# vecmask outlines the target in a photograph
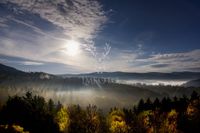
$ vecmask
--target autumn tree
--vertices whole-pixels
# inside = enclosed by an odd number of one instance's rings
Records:
[[[86,132],[89,133],[99,133],[100,131],[100,124],[101,124],[100,120],[100,116],[98,110],[96,106],[88,105],[90,106],[86,107],[86,124],[87,128]]]
[[[177,124],[178,112],[177,114],[176,110],[173,109],[169,112],[168,112],[166,117],[163,121],[160,131],[160,132],[165,133],[178,133]]]
[[[68,127],[70,123],[69,116],[69,114],[67,108],[63,107],[60,108],[60,109],[56,114],[54,119],[58,125],[59,126],[59,130],[62,132],[67,132],[68,131]]]
[[[24,128],[20,126],[15,124],[11,125],[5,124],[7,125],[0,125],[0,133],[29,133],[29,131],[24,131]]]
[[[138,113],[137,119],[137,121],[136,125],[137,127],[136,131],[140,133],[145,132],[152,133],[154,131],[153,126],[153,112],[150,110],[146,110],[148,111],[144,111],[139,114]]]
[[[123,111],[119,109],[115,109],[109,113],[108,118],[109,131],[112,133],[128,133],[129,128],[126,123],[125,119],[125,115]]]

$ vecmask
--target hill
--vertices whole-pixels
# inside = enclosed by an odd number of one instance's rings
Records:
[[[156,98],[156,97],[160,98],[164,96],[168,96],[172,97],[176,95],[179,96],[190,94],[194,90],[199,92],[198,88],[189,88],[174,86],[151,86],[145,85],[137,86],[124,84],[115,82],[115,78],[120,75],[124,78],[136,76],[135,77],[145,78],[146,77],[150,78],[152,75],[158,77],[164,74],[156,73],[146,73],[142,74],[136,73],[125,73],[121,72],[111,73],[102,73],[101,76],[96,73],[91,74],[71,75],[66,77],[64,76],[59,76],[41,72],[34,72],[26,73],[13,68],[1,65],[2,70],[0,72],[0,99],[17,94],[21,95],[27,91],[31,91],[35,93],[39,94],[47,98],[52,98],[60,101],[65,104],[79,104],[85,106],[89,104],[95,104],[105,109],[106,107],[113,106],[124,107],[129,107],[137,102],[142,98]],[[188,78],[189,76],[191,79],[190,73],[186,73]],[[199,76],[195,72],[194,75]],[[181,75],[184,73],[176,75]]]
[[[193,80],[186,82],[188,83],[183,84],[183,86],[188,87],[200,87],[200,79],[195,79],[197,80]]]
[[[95,73],[80,74],[74,75],[70,74],[72,75],[64,74],[66,75],[60,75],[63,77],[95,77],[109,78],[118,79],[128,80],[133,79],[161,79],[165,80],[170,79],[170,80],[175,79],[180,79],[178,80],[185,79],[195,79],[200,78],[200,72],[177,72],[165,73],[155,72],[141,73],[137,73],[121,72],[103,72],[99,73],[97,72],[93,72]]]
[[[24,75],[25,72],[18,70],[12,67],[7,66],[2,64],[0,64],[0,74],[4,73],[5,74],[22,74],[23,73]]]

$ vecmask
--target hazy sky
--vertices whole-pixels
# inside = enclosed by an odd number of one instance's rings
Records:
[[[82,73],[98,71],[117,71],[140,72],[146,72],[153,71],[160,72],[183,71],[200,71],[200,0],[189,0],[0,0],[0,62],[4,64],[12,66],[25,71],[42,71],[56,74],[67,73]]]

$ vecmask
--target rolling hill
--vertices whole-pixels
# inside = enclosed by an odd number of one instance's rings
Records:
[[[170,79],[170,80],[175,79],[195,79],[200,78],[200,72],[178,72],[164,73],[156,72],[140,73],[136,73],[120,72],[100,72],[102,73],[94,72],[96,73],[79,74],[75,75],[71,74],[60,75],[63,77],[100,77],[105,78],[122,79],[126,80],[135,79],[161,79],[165,80]]]
[[[146,85],[142,86],[126,85],[128,84],[117,83],[112,79],[116,79],[118,76],[123,79],[138,78],[173,78],[171,79],[181,78],[181,74],[185,78],[194,78],[199,76],[199,73],[186,72],[172,73],[125,73],[121,72],[107,73],[105,72],[100,74],[96,73],[86,74],[61,76],[40,72],[29,72],[29,73],[17,70],[17,69],[0,64],[0,99],[5,98],[10,95],[21,94],[30,91],[41,95],[47,98],[52,98],[66,104],[78,104],[83,105],[94,104],[100,107],[104,108],[112,106],[130,106],[138,102],[139,99],[143,98],[145,99],[149,97],[154,98],[158,97],[159,98],[166,96],[173,97],[174,95],[181,96],[184,94],[191,94],[192,90],[197,90],[197,88],[189,88],[173,86],[148,86]]]

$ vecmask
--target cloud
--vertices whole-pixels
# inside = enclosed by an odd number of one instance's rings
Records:
[[[110,52],[108,56],[103,60],[104,61],[99,64],[97,64],[98,66],[98,70],[103,71],[129,71],[131,67],[132,62],[134,62],[134,60],[138,58],[138,54],[131,50],[125,50],[114,48],[110,51]]]
[[[65,30],[65,34],[71,38],[72,39],[82,39],[86,41],[93,39],[97,33],[101,30],[101,26],[106,22],[107,18],[104,11],[102,10],[102,6],[98,1],[94,0],[93,1],[89,0],[67,0],[69,1],[61,0],[53,0],[55,1],[47,0],[48,1],[40,0],[28,0],[30,1],[24,0],[3,0],[4,3],[9,2],[16,4],[22,9],[33,13],[38,15],[42,18]]]
[[[25,61],[21,63],[24,65],[37,65],[35,66],[39,65],[43,65],[45,63],[37,62],[29,61]]]
[[[152,68],[157,68],[155,69],[153,70],[159,70],[157,69],[159,67],[161,71],[177,71],[198,70],[198,69],[200,65],[200,49],[197,49],[192,51],[186,52],[175,53],[161,54],[156,54],[151,56],[150,58],[144,59],[141,61],[147,62],[150,67],[150,70],[152,70]]]
[[[24,58],[14,57],[1,54],[0,55],[0,62],[4,64],[8,64],[6,63],[11,64],[15,63],[13,64],[23,65],[29,65],[27,66],[31,65],[34,66],[43,65],[48,62],[41,62],[33,60],[31,60]]]
[[[200,49],[196,49],[196,50],[185,52],[176,53],[160,54],[146,55],[142,57],[138,52],[134,51],[124,51],[124,52],[119,50],[116,52],[117,54],[112,56],[110,60],[112,61],[108,61],[106,65],[108,65],[107,68],[111,68],[107,70],[115,71],[119,71],[136,72],[164,72],[183,71],[199,71],[200,61]]]
[[[3,27],[8,26],[8,28],[6,28],[1,31],[2,33],[0,45],[1,45],[0,53],[5,55],[23,58],[24,57],[30,60],[51,62],[60,63],[80,68],[80,70],[85,71],[89,69],[94,71],[94,64],[97,64],[98,60],[97,61],[95,55],[97,51],[98,51],[93,40],[101,30],[108,19],[106,15],[101,4],[96,0],[54,0],[56,1],[49,0],[45,1],[45,0],[4,0],[0,2],[1,5],[3,3],[5,10],[2,18],[0,18]],[[66,49],[67,41],[71,39],[80,42],[80,47],[82,51],[78,57],[69,58],[66,53]],[[25,65],[30,64],[26,62]],[[50,26],[47,27],[47,23]],[[48,29],[54,29],[49,31]],[[14,31],[11,29],[15,29]]]
[[[200,61],[200,49],[198,49],[191,51],[187,52],[177,53],[161,54],[156,54],[151,56],[153,57],[148,59],[153,60],[159,62],[164,62],[175,63],[180,62],[178,63],[183,62],[183,63],[188,62],[195,62],[195,61],[199,63]]]
[[[80,73],[81,71],[77,67],[65,64],[52,62],[45,61],[41,61],[31,60],[30,59],[17,57],[0,54],[0,63],[10,66],[12,66],[20,70],[29,72],[31,71],[35,71],[40,72],[40,71],[54,74],[58,74],[73,73]]]
[[[156,68],[162,68],[170,66],[170,64],[154,64],[152,65],[151,66],[151,67]]]
[[[188,71],[195,71],[199,72],[200,71],[200,67],[193,67],[191,68],[187,68]]]
[[[29,28],[33,31],[39,35],[45,36],[49,38],[56,39],[54,40],[66,41],[67,36],[65,34],[65,37],[60,36],[55,33],[57,32],[50,30],[52,31],[48,32],[34,25],[33,22],[25,21],[27,20],[22,20],[18,19],[13,16],[10,16],[6,18],[8,22],[9,21],[12,21],[24,26],[28,27]],[[7,26],[8,28],[8,25]]]
[[[8,21],[4,18],[1,18],[0,21],[0,27],[3,28],[7,28],[9,26],[5,23]]]
[[[0,3],[4,3],[6,5],[12,4],[13,5],[8,7],[14,10],[4,17],[0,18],[0,27],[3,27],[8,31],[4,32],[1,30],[3,36],[0,37],[1,40],[0,45],[1,45],[0,54],[23,58],[26,57],[27,60],[20,62],[27,66],[45,66],[39,63],[48,62],[52,62],[56,64],[64,64],[68,66],[76,68],[79,72],[106,71],[129,71],[134,72],[163,71],[199,70],[200,62],[200,51],[199,49],[187,52],[177,53],[158,54],[148,55],[145,46],[147,42],[149,43],[155,36],[153,32],[145,32],[140,34],[130,43],[136,46],[128,49],[120,47],[120,48],[108,46],[105,45],[107,52],[104,50],[104,46],[95,46],[94,40],[108,20],[108,19],[102,5],[96,0],[28,0],[2,0]],[[71,39],[80,42],[80,48],[82,49],[78,56],[71,58],[66,53],[66,42]],[[11,29],[15,29],[11,33]]]

